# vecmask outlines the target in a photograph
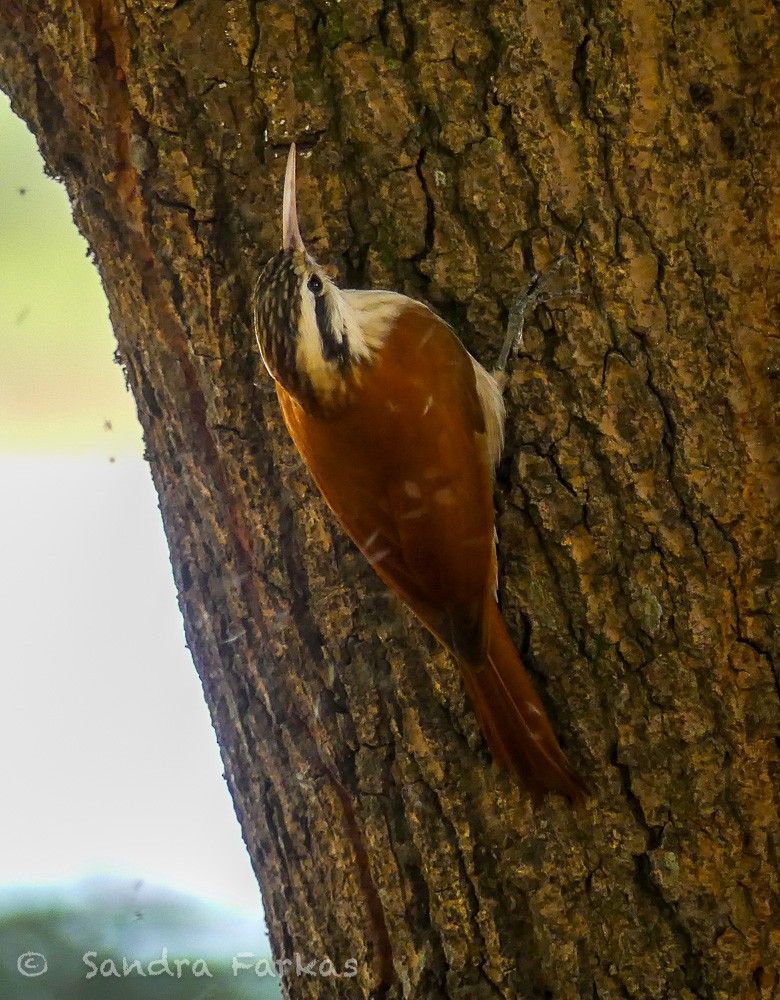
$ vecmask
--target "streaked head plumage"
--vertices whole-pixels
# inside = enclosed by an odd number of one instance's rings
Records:
[[[346,364],[349,357],[348,344],[336,301],[338,290],[307,252],[301,236],[297,214],[296,191],[296,151],[293,143],[288,156],[284,186],[282,219],[283,227],[282,247],[265,266],[255,287],[255,330],[262,357],[271,375],[297,398],[316,394],[317,369],[328,363]]]
[[[327,406],[344,397],[360,364],[369,361],[397,312],[399,296],[392,293],[359,293],[340,290],[308,253],[301,236],[297,214],[296,183],[296,150],[292,144],[287,161],[283,200],[282,247],[265,266],[256,283],[254,297],[255,332],[262,358],[271,376],[304,405]],[[367,307],[366,296],[375,299]]]

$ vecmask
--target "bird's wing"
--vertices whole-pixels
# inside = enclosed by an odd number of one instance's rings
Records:
[[[495,585],[494,521],[491,474],[484,415],[480,404],[472,360],[447,325],[424,307],[415,304],[401,313],[375,363],[365,368],[347,406],[331,416],[309,415],[281,389],[280,398],[287,425],[324,497],[381,578],[404,599],[429,628],[465,662],[480,663],[485,656],[485,608]]]

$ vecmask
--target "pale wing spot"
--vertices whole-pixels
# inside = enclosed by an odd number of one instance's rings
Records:
[[[424,348],[434,334],[436,330],[435,324],[430,324],[425,332],[421,338],[418,345],[418,351]]]
[[[541,716],[541,712],[539,708],[533,703],[526,701],[526,708],[529,714],[537,716]]]
[[[424,408],[421,415],[425,416],[428,413],[433,403],[433,397],[434,396],[430,395],[427,400]]]
[[[412,481],[405,481],[403,488],[406,495],[414,499],[419,499],[421,496],[421,491],[419,485]]]
[[[412,510],[405,513],[400,516],[400,520],[407,520],[418,519],[423,516],[426,512],[426,508],[417,508],[419,509]]]
[[[441,505],[446,506],[451,505],[455,503],[455,495],[450,488],[444,488],[436,491],[434,497],[435,502]]]
[[[379,534],[379,530],[375,530],[369,537],[369,538],[365,540],[363,544],[364,548],[369,548],[376,540]]]
[[[537,742],[541,742],[543,738],[541,733],[533,732],[531,731],[529,734],[533,740]]]
[[[379,562],[391,553],[389,549],[385,549],[375,554],[367,555],[367,559],[372,566]]]

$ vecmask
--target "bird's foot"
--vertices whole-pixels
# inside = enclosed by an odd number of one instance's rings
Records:
[[[493,375],[502,390],[507,382],[506,368],[510,360],[516,356],[522,346],[526,316],[540,304],[560,299],[583,295],[579,288],[549,292],[549,285],[564,263],[571,259],[565,254],[558,257],[548,269],[542,273],[536,272],[533,276],[526,291],[516,298],[510,307],[506,335]]]

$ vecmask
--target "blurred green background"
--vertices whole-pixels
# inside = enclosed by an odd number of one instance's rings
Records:
[[[0,408],[0,453],[39,453],[141,455],[142,443],[133,403],[125,388],[121,370],[110,362],[115,348],[105,296],[96,270],[87,257],[87,245],[72,223],[70,207],[64,187],[45,176],[39,151],[25,125],[11,113],[8,98],[0,93]]]

